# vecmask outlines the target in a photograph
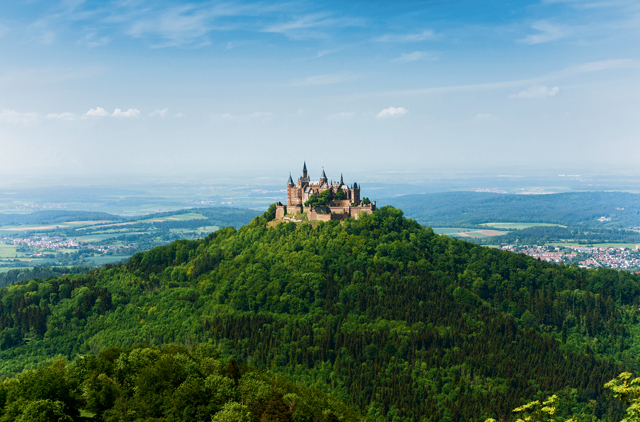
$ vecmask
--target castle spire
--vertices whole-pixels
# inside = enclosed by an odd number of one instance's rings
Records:
[[[289,178],[287,184],[288,185],[293,186],[294,184],[294,183],[292,179],[291,173],[290,172]]]
[[[343,185],[344,184],[343,179],[343,174],[341,173],[340,185]]]
[[[307,173],[306,160],[304,161],[303,170],[303,178],[307,178]]]
[[[325,173],[324,168],[323,168],[322,172],[321,179],[327,180],[327,177]]]

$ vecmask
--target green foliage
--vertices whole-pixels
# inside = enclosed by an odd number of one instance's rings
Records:
[[[330,190],[325,190],[317,194],[313,193],[305,203],[305,206],[324,206],[328,204],[332,199],[332,194]]]
[[[338,189],[335,196],[335,200],[338,201],[345,200],[346,198],[346,196],[343,190],[344,189]]]
[[[362,203],[366,205],[371,204],[371,202],[369,198],[368,197],[364,197],[362,200]]]
[[[269,215],[259,216],[240,230],[224,228],[198,241],[183,240],[133,256],[127,264],[50,280],[17,283],[0,290],[0,344],[5,330],[19,329],[19,338],[9,332],[6,349],[0,352],[0,369],[5,377],[59,355],[69,358],[105,350],[96,364],[103,368],[80,377],[91,393],[81,395],[93,413],[115,418],[127,405],[151,415],[205,395],[221,410],[224,403],[237,402],[261,417],[270,404],[275,416],[284,404],[301,416],[321,407],[300,389],[282,390],[278,401],[262,379],[242,372],[246,363],[332,394],[371,417],[400,421],[427,420],[468,421],[507,415],[525,399],[540,400],[552,394],[567,395],[567,407],[557,409],[562,416],[576,409],[588,416],[621,415],[622,408],[603,394],[603,384],[626,366],[638,365],[631,340],[635,311],[640,303],[639,276],[610,270],[586,270],[549,264],[521,255],[482,247],[434,233],[403,216],[402,211],[387,207],[353,221],[312,224],[284,223],[268,228]],[[141,343],[159,346],[174,342],[188,347],[205,342],[216,344],[221,351],[199,350],[188,353],[155,348],[136,348],[123,357],[107,348],[114,345],[125,348]],[[322,413],[322,420],[334,420],[333,412]],[[136,406],[125,397],[135,390]],[[159,392],[172,390],[171,400]],[[305,403],[287,394],[307,397]],[[195,412],[202,404],[188,404]],[[566,343],[560,343],[564,326]]]
[[[345,421],[356,421],[354,413],[342,404],[320,392],[293,385],[246,367],[240,368],[232,361],[228,362],[211,357],[219,355],[219,351],[211,349],[211,345],[204,344],[191,350],[171,345],[161,348],[139,345],[126,352],[116,349],[109,349],[97,356],[87,355],[68,365],[63,361],[57,361],[51,366],[25,372],[0,384],[0,421],[49,422],[79,420],[80,408],[92,412],[96,421],[133,421],[164,420],[177,422],[216,421],[252,422],[257,420],[274,421],[321,421],[328,409]],[[287,398],[292,405],[287,405],[283,398]]]

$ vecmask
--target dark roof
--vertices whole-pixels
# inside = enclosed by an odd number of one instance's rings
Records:
[[[292,179],[291,174],[289,175],[288,184],[290,185],[294,185],[294,183]]]
[[[303,167],[303,171],[306,172],[307,171],[306,162],[305,160]]]
[[[326,180],[327,178],[326,174],[325,173],[324,169],[323,168],[321,178]]]

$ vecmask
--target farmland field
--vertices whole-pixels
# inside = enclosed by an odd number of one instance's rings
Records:
[[[549,227],[553,226],[566,227],[559,224],[543,223],[518,223],[496,222],[491,223],[485,223],[481,225],[486,226],[496,229],[517,230],[533,227],[540,226],[545,226]]]

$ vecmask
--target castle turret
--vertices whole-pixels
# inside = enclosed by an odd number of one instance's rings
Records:
[[[306,179],[307,177],[307,171],[306,162],[305,160],[303,167],[302,173],[302,177]]]
[[[287,184],[287,186],[294,186],[294,182],[293,182],[291,174],[290,173],[289,178]]]
[[[324,184],[326,184],[328,180],[324,170],[323,168],[321,176],[319,181],[321,185]]]

